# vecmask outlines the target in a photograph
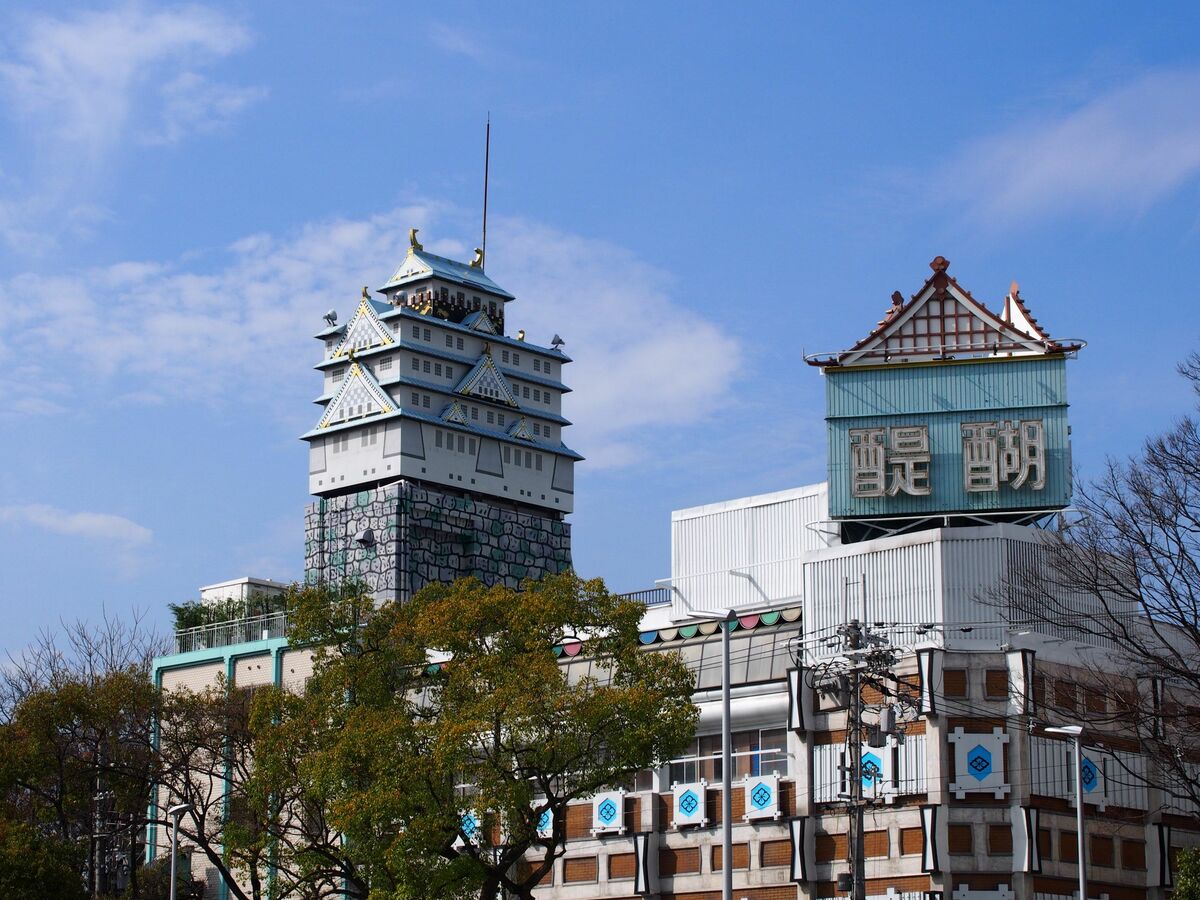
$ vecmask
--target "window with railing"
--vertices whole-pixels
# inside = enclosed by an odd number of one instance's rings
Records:
[[[771,774],[788,776],[788,758],[786,746],[786,728],[738,730],[732,734],[732,777],[736,779]],[[722,779],[722,741],[720,735],[706,735],[694,739],[684,755],[672,761],[669,766],[669,783],[686,783],[705,779],[711,783]]]

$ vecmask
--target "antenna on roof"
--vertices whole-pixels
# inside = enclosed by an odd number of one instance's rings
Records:
[[[482,243],[479,268],[483,269],[486,261],[487,210],[488,206],[488,189],[490,162],[490,110],[487,115],[487,120],[485,134],[485,162],[482,229]]]

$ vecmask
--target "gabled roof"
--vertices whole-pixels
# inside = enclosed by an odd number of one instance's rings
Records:
[[[512,437],[530,441],[534,441],[534,437],[529,428],[527,420],[525,416],[521,416],[509,428],[507,433]]]
[[[472,331],[495,335],[499,334],[489,314],[483,310],[479,310],[469,314],[462,320],[461,325]]]
[[[1015,281],[999,315],[990,310],[946,273],[950,262],[939,255],[929,264],[934,273],[907,302],[897,290],[892,297],[892,305],[871,333],[848,350],[832,354],[817,354],[806,358],[810,364],[821,366],[871,365],[954,358],[1024,356],[1074,352],[1082,347],[1079,341],[1056,342],[1040,327],[1019,296]]]
[[[391,399],[366,368],[356,362],[352,362],[338,390],[326,408],[318,424],[318,429],[323,429],[340,422],[391,413],[395,408]]]
[[[406,257],[389,279],[379,290],[385,291],[427,278],[435,277],[509,300],[514,299],[513,295],[501,288],[485,274],[482,268],[476,267],[433,254],[418,245],[409,247]]]
[[[466,412],[460,402],[456,400],[448,404],[441,412],[441,417],[443,421],[464,425],[468,424]]]
[[[477,364],[463,379],[455,389],[455,392],[468,396],[474,396],[515,407],[518,406],[514,393],[504,377],[497,368],[488,350],[485,350]]]
[[[364,294],[354,315],[346,327],[344,334],[332,353],[330,358],[336,358],[352,352],[378,346],[394,344],[394,340],[387,327],[380,321],[376,302],[366,297],[364,287]]]

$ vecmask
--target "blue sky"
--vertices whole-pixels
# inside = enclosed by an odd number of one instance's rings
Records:
[[[1070,370],[1075,459],[1085,478],[1190,408],[1194,400],[1173,369],[1200,338],[1200,12],[1194,4],[957,4],[952,7],[771,4],[321,4],[264,2],[236,4],[8,4],[0,15],[0,588],[10,652],[60,620],[140,608],[165,628],[167,603],[193,597],[197,586],[246,574],[290,580],[301,572],[306,473],[301,434],[315,422],[319,316],[331,306],[348,313],[362,284],[381,285],[400,258],[410,225],[432,250],[466,258],[478,239],[483,123],[490,110],[494,131],[488,273],[517,296],[508,323],[543,344],[557,331],[572,356],[569,442],[589,458],[578,470],[574,552],[578,569],[628,591],[669,574],[669,510],[821,480],[824,466],[821,377],[801,355],[851,345],[882,316],[892,291],[915,292],[938,253],[977,298],[996,306],[1012,281],[1051,334],[1090,341]]]

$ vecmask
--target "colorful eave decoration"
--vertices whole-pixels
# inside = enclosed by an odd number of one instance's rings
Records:
[[[907,302],[899,291],[893,293],[891,306],[872,332],[848,350],[807,355],[806,362],[821,368],[969,358],[1070,354],[1082,349],[1086,342],[1075,339],[1054,339],[1041,327],[1019,295],[1019,286],[1013,282],[999,315],[977,300],[948,273],[949,260],[939,255],[930,264],[933,273]]]
[[[717,633],[723,623],[717,621],[706,620],[672,627],[639,632],[639,640],[642,645],[648,645],[702,640]],[[785,609],[741,616],[730,624],[730,632],[749,631],[785,625],[799,621],[802,613],[801,607],[790,607]],[[585,648],[587,642],[576,640],[555,645],[552,650],[556,658],[573,658],[579,656]],[[433,676],[443,670],[451,661],[427,664],[424,675]]]

